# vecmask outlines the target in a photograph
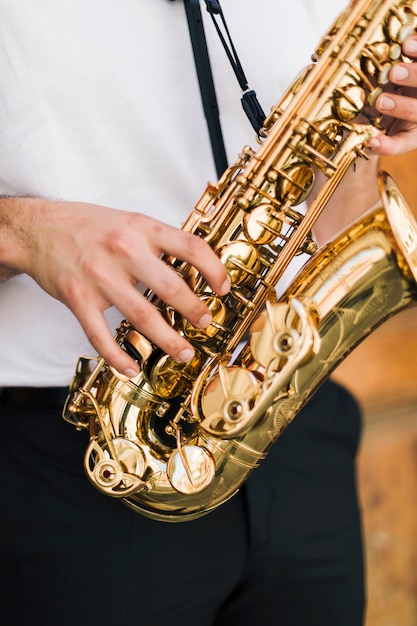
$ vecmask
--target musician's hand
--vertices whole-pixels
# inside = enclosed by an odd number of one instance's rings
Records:
[[[384,115],[386,134],[380,134],[370,142],[370,146],[377,155],[398,155],[408,152],[417,148],[417,60],[411,63],[405,62],[400,62],[394,65],[390,72],[389,77],[392,84],[390,89],[380,95],[376,101],[376,109]],[[403,42],[403,53],[411,58],[417,59],[417,35],[412,35]]]
[[[100,355],[112,366],[131,377],[138,372],[138,366],[115,342],[102,312],[114,304],[126,319],[163,350],[180,362],[189,360],[194,353],[191,344],[168,324],[159,312],[137,289],[138,282],[149,288],[197,327],[205,327],[211,322],[210,311],[176,272],[160,259],[162,254],[171,255],[189,263],[203,275],[216,293],[226,294],[229,284],[225,268],[206,242],[198,237],[140,214],[116,210],[101,206],[74,202],[56,202],[37,199],[15,199],[5,202],[14,203],[13,211],[9,209],[9,227],[1,229],[2,241],[9,241],[1,250],[3,263],[28,274],[47,292],[68,306],[78,319],[90,341]]]

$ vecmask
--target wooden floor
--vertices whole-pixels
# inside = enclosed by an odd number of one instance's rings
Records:
[[[364,416],[364,430],[358,462],[359,490],[362,510],[367,568],[367,607],[366,626],[417,626],[417,307],[399,314],[387,322],[361,344],[336,371],[334,377],[352,390],[362,405]],[[395,179],[417,217],[417,152],[395,159],[386,159],[382,165]]]

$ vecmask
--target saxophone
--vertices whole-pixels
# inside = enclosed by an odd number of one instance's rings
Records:
[[[417,24],[417,1],[405,0],[359,0],[346,8],[322,38],[310,62],[271,111],[259,135],[259,151],[244,147],[236,162],[228,168],[216,184],[210,183],[182,228],[207,240],[226,267],[232,284],[229,294],[220,297],[212,292],[202,276],[179,258],[165,258],[209,307],[213,320],[207,329],[196,328],[150,291],[146,295],[176,330],[185,335],[195,348],[195,355],[188,363],[179,363],[159,349],[124,319],[114,338],[140,365],[140,374],[129,380],[99,357],[80,357],[62,416],[79,430],[88,428],[90,437],[85,457],[85,472],[95,487],[151,519],[172,522],[191,520],[205,515],[232,497],[265,456],[277,438],[341,361],[380,324],[417,300],[417,223],[395,183],[385,171],[378,174],[379,201],[368,213],[320,250],[309,233],[341,179],[357,158],[366,158],[367,141],[381,129],[382,120],[371,107],[387,80],[390,67],[401,57],[401,44]],[[282,296],[277,300],[276,285],[293,258],[302,252],[311,256]],[[325,183],[305,215],[296,208],[307,199],[313,187],[316,170],[324,173]]]

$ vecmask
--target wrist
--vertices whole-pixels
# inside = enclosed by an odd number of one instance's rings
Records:
[[[13,276],[28,270],[30,254],[34,246],[35,239],[33,235],[34,228],[39,220],[39,206],[42,201],[37,197],[18,195],[20,196],[0,195],[0,280],[5,280]]]

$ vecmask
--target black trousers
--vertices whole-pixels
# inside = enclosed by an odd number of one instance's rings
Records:
[[[195,521],[173,524],[152,521],[134,512],[120,502],[99,493],[86,479],[82,463],[88,437],[61,420],[59,407],[27,409],[9,398],[7,392],[0,396],[0,418],[2,423],[1,464],[1,596],[0,623],[4,626],[20,626],[31,623],[46,626],[251,626],[270,624],[281,626],[359,626],[363,623],[364,591],[361,531],[356,492],[355,457],[360,429],[360,414],[353,398],[340,386],[327,382],[277,441],[260,468],[256,469],[238,494],[215,511]]]

